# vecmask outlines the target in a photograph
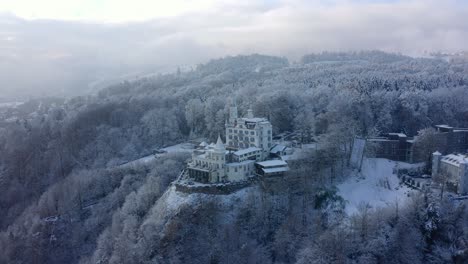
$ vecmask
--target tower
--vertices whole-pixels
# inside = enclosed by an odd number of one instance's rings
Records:
[[[234,124],[236,121],[238,117],[238,114],[237,103],[235,99],[232,99],[229,110],[229,122],[230,124]]]
[[[432,178],[434,179],[437,175],[439,171],[440,162],[442,157],[442,154],[439,152],[437,151],[432,154]]]
[[[211,156],[213,164],[213,171],[211,177],[210,182],[220,182],[223,178],[225,175],[225,161],[226,149],[219,135],[217,141],[217,142],[211,154]]]
[[[253,111],[253,110],[249,108],[247,112],[247,118],[254,118]]]

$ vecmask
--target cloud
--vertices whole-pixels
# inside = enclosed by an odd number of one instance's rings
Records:
[[[68,6],[59,1],[55,12],[41,0],[42,6],[28,6],[26,0],[15,1],[18,6],[3,9],[15,15],[0,15],[0,79],[5,85],[0,90],[5,95],[11,94],[36,95],[79,93],[89,88],[88,84],[129,74],[137,75],[173,68],[179,65],[193,65],[219,56],[255,53],[271,54],[296,59],[306,53],[333,50],[339,51],[377,49],[420,55],[424,51],[459,51],[465,49],[468,38],[468,24],[464,22],[468,14],[468,4],[462,1],[452,0],[443,1],[429,0],[392,1],[348,0],[306,1],[302,0],[250,1],[245,0],[203,1],[196,4],[192,1],[176,1],[169,6],[157,1],[132,1],[134,6],[127,6],[128,1],[85,1],[85,5],[79,5],[79,1],[71,1]],[[51,19],[30,19],[36,16]]]

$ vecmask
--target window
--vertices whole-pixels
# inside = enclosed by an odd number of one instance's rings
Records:
[[[255,132],[253,131],[250,132],[251,135],[255,135]]]
[[[234,130],[234,133],[237,133],[237,130]]]
[[[250,139],[251,142],[254,142],[254,138],[252,136]]]
[[[248,135],[248,131],[244,131],[244,134]]]
[[[231,133],[232,133],[232,129],[227,130]]]
[[[238,171],[236,166],[234,169],[235,173],[236,172]]]
[[[229,139],[232,139],[232,135],[229,135]]]
[[[271,134],[271,130],[268,130],[268,134]]]

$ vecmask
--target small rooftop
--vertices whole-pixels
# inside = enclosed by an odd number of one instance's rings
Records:
[[[279,144],[275,145],[270,151],[270,153],[275,153],[283,151],[287,148],[286,146]]]
[[[267,119],[265,118],[253,117],[255,118],[242,118],[242,120],[244,120],[246,122],[258,123],[259,122],[267,121]]]
[[[468,163],[468,157],[467,155],[459,154],[450,154],[442,157],[442,162],[448,163],[455,166],[459,167],[460,164]]]
[[[406,134],[402,133],[388,133],[389,136],[394,136],[403,137],[407,137]]]
[[[453,127],[447,125],[443,125],[443,124],[441,125],[437,125],[435,126],[438,132],[449,132],[453,131]]]
[[[443,125],[437,125],[434,127],[441,128],[451,129],[454,127],[450,127],[452,126],[441,124]]]
[[[258,162],[257,163],[257,164],[263,167],[267,167],[282,166],[287,166],[287,163],[283,160],[266,160],[268,161]]]

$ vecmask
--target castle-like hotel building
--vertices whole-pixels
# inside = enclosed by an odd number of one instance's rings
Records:
[[[196,181],[206,183],[235,182],[245,180],[257,174],[267,175],[270,173],[280,174],[288,170],[287,164],[281,160],[272,160],[265,164],[261,162],[269,159],[270,151],[272,144],[272,124],[265,118],[258,118],[253,116],[253,111],[249,109],[246,117],[239,118],[237,106],[233,104],[229,111],[229,119],[226,123],[226,146],[222,141],[220,137],[218,137],[217,143],[206,146],[193,152],[191,161],[188,165],[188,177]]]

